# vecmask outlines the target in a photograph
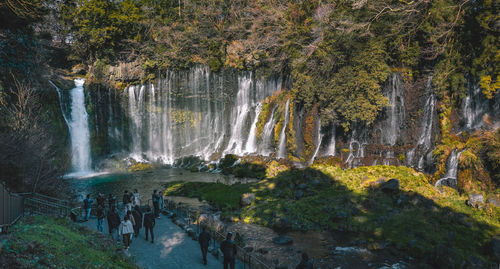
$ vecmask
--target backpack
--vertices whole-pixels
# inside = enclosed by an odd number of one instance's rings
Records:
[[[85,199],[84,202],[84,209],[88,209],[89,207],[89,199]]]
[[[154,203],[158,202],[158,195],[157,194],[153,194],[152,196],[152,200]]]

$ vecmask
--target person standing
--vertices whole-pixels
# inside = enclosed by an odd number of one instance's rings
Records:
[[[139,234],[140,228],[142,227],[143,217],[142,213],[138,205],[136,205],[132,213],[135,220],[134,231],[135,236],[136,238]]]
[[[85,214],[85,221],[88,221],[90,217],[93,200],[90,198],[90,194],[87,194],[86,199],[84,199],[83,204],[83,206]]]
[[[99,193],[96,199],[97,201],[97,206],[101,206],[104,210],[105,206],[105,198],[103,194],[101,193]]]
[[[302,255],[302,259],[300,263],[296,266],[296,269],[313,269],[313,265],[311,260],[309,258],[307,254],[308,253],[303,252]]]
[[[202,231],[199,235],[198,239],[200,246],[202,254],[204,266],[205,265],[207,264],[207,254],[209,243],[211,239],[211,238],[210,234],[206,231],[206,227],[204,226],[202,226]]]
[[[114,196],[110,193],[108,196],[108,203],[109,209],[116,207],[116,197]]]
[[[225,240],[221,242],[220,248],[222,252],[224,257],[223,259],[224,269],[228,269],[228,265],[231,269],[235,269],[235,259],[237,252],[237,248],[235,243],[232,239],[232,234],[233,233],[229,232]]]
[[[103,232],[103,221],[105,216],[104,209],[102,205],[98,205],[96,210],[97,220],[97,227],[98,231]]]
[[[128,216],[126,215],[121,223],[119,227],[119,234],[123,236],[123,242],[125,249],[128,249],[130,245],[130,239],[133,232],[133,226]]]
[[[152,195],[152,199],[154,210],[154,214],[155,218],[159,218],[159,208],[160,196],[155,189]]]
[[[148,241],[148,233],[150,233],[151,237],[151,243],[154,243],[154,236],[153,229],[155,225],[155,217],[153,213],[151,212],[151,208],[149,207],[148,206],[147,211],[144,215],[144,225],[145,231],[146,241]]]
[[[133,205],[135,206],[139,206],[140,204],[140,197],[137,189],[135,189],[133,193]]]
[[[114,240],[118,240],[118,236],[115,236],[118,228],[120,224],[120,218],[118,214],[117,214],[114,205],[109,211],[107,215],[108,227],[109,233],[113,239]]]

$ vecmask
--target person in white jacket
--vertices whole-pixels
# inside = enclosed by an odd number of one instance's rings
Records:
[[[132,235],[134,231],[133,229],[133,225],[128,216],[126,215],[120,225],[119,230],[119,235],[120,233],[123,237],[123,242],[125,249],[128,249],[130,245],[130,243],[131,235]]]

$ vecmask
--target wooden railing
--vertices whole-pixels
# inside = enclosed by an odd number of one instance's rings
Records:
[[[3,231],[13,224],[23,216],[24,208],[24,198],[21,196],[14,193],[9,192],[1,182],[0,185],[0,231]]]

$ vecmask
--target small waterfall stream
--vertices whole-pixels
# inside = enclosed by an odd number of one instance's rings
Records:
[[[317,155],[318,155],[319,149],[320,149],[323,136],[323,134],[321,134],[321,120],[318,118],[316,122],[317,129],[316,131],[317,137],[316,144],[316,148],[313,155],[310,160],[309,163],[310,166],[314,161]]]
[[[261,147],[260,154],[267,156],[268,156],[274,151],[271,147],[272,145],[275,123],[274,115],[277,109],[277,105],[273,110],[268,120],[264,126],[262,134],[262,142]]]
[[[331,133],[330,141],[327,149],[324,155],[327,156],[335,156],[336,154],[336,127],[337,126],[333,125],[330,131]]]
[[[259,117],[259,116],[262,111],[262,104],[258,103],[255,110],[255,116],[251,126],[251,128],[249,132],[249,137],[246,146],[245,150],[249,153],[253,153],[257,152],[257,147],[256,130],[257,124]]]
[[[459,151],[456,149],[454,149],[448,158],[447,163],[447,170],[445,175],[435,183],[435,187],[442,186],[440,185],[445,185],[450,187],[457,188],[457,187],[458,165],[460,156],[463,151]]]
[[[285,112],[285,116],[283,126],[280,134],[279,143],[278,153],[277,157],[280,158],[286,158],[287,153],[286,144],[286,129],[289,122],[290,117],[289,114],[289,105],[290,99],[288,99],[286,103]]]

